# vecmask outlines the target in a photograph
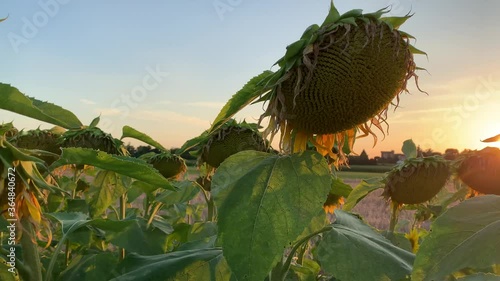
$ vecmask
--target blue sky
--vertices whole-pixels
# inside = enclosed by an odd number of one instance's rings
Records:
[[[180,146],[185,140],[197,135],[207,128],[225,102],[252,77],[269,68],[284,54],[285,47],[299,38],[305,28],[314,23],[321,23],[328,12],[330,0],[191,0],[145,1],[46,0],[34,1],[3,0],[0,4],[0,17],[9,16],[0,26],[0,51],[3,59],[0,71],[0,81],[17,87],[25,94],[53,102],[72,111],[86,124],[101,113],[101,127],[116,137],[120,137],[122,125],[129,125],[147,133],[167,147]],[[485,145],[478,140],[500,133],[497,108],[500,102],[500,39],[496,13],[500,10],[500,2],[492,0],[467,1],[461,0],[400,0],[361,1],[335,0],[340,13],[357,7],[369,12],[391,5],[394,15],[403,15],[410,11],[416,14],[401,28],[418,38],[416,46],[429,54],[419,57],[416,62],[430,72],[420,72],[420,85],[430,96],[414,91],[412,95],[402,95],[399,109],[389,115],[389,135],[372,150],[373,139],[360,139],[355,147],[358,152],[365,148],[372,157],[381,150],[399,149],[405,139],[412,138],[420,145],[442,151],[447,147],[466,148],[480,148]],[[51,127],[45,124],[1,110],[0,121],[13,121],[18,128]],[[242,111],[237,117],[253,121],[263,112],[260,104]]]

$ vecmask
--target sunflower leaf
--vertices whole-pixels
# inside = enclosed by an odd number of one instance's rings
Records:
[[[122,135],[121,139],[128,137],[133,138],[139,140],[156,148],[165,151],[170,151],[164,147],[149,136],[148,135],[137,130],[127,125],[122,128]]]
[[[382,178],[372,178],[370,179],[362,180],[360,184],[359,184],[351,191],[349,195],[346,199],[342,210],[349,211],[353,209],[359,201],[360,201],[370,193],[382,187],[383,189]]]
[[[56,105],[29,97],[21,93],[18,89],[7,84],[0,83],[0,94],[2,101],[0,104],[0,108],[45,122],[60,126],[66,128],[79,128],[83,125],[73,113]]]
[[[156,186],[173,190],[177,189],[155,169],[143,160],[138,159],[131,157],[108,154],[102,151],[84,148],[62,148],[62,153],[59,159],[50,166],[50,169],[69,164],[86,165],[94,166],[108,171],[112,171]]]
[[[254,77],[244,85],[242,89],[240,90],[234,95],[231,98],[224,106],[219,113],[215,119],[209,131],[212,132],[218,129],[221,125],[225,123],[233,116],[244,107],[253,101],[257,97],[265,92],[265,86],[261,82],[265,79],[270,77],[274,72],[267,70],[262,73]]]
[[[465,268],[476,269],[482,269],[500,263],[500,251],[494,250],[500,236],[500,196],[490,195],[485,195],[469,199],[449,209],[437,218],[431,225],[431,232],[422,243],[416,257],[411,280],[444,280],[446,276]]]
[[[394,245],[388,240],[372,228],[357,217],[341,210],[335,210],[336,220],[332,225],[333,229],[323,234],[323,237],[317,248],[316,256],[319,262],[323,267],[325,271],[342,280],[401,280],[411,273],[413,263],[415,255]]]
[[[329,169],[325,160],[319,153],[311,151],[285,156],[273,155],[261,152],[251,151],[244,151],[228,157],[216,171],[212,183],[212,193],[218,208],[218,215],[219,239],[222,243],[225,258],[238,280],[264,280],[271,269],[281,259],[284,248],[289,247],[319,213],[331,187],[331,178]]]

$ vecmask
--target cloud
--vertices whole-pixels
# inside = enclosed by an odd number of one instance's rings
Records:
[[[85,99],[80,99],[79,101],[84,104],[90,105],[94,105],[97,103],[91,100]]]

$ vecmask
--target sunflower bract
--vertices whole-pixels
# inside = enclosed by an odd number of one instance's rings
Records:
[[[103,151],[109,154],[121,154],[120,150],[116,143],[114,138],[110,135],[104,132],[100,129],[96,127],[90,128],[85,128],[78,130],[74,130],[68,131],[62,135],[62,147],[74,147],[89,148],[97,150]]]

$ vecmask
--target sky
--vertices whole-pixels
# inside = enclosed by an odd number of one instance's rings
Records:
[[[287,45],[299,39],[305,28],[314,23],[321,24],[328,12],[330,0],[191,0],[148,1],[46,0],[33,1],[2,0],[0,4],[0,18],[9,16],[0,26],[0,52],[2,59],[0,70],[0,82],[10,84],[27,95],[54,103],[71,111],[86,125],[100,114],[102,129],[119,139],[123,125],[128,125],[146,133],[166,147],[177,147],[208,128],[226,101],[252,77],[271,67],[284,53]],[[463,0],[335,0],[335,5],[341,13],[358,7],[369,13],[390,5],[392,15],[415,14],[400,28],[418,38],[414,45],[429,55],[416,57],[417,65],[428,70],[419,72],[419,85],[428,95],[411,88],[411,94],[402,94],[399,106],[395,111],[391,108],[388,119],[389,131],[385,138],[380,134],[375,148],[373,138],[358,139],[354,147],[358,154],[365,148],[371,158],[378,155],[382,149],[400,151],[403,141],[410,138],[423,148],[444,152],[445,148],[480,149],[488,145],[479,141],[500,133],[499,109],[500,101],[500,33],[497,20],[500,1],[490,0],[467,1]],[[50,128],[51,125],[6,111],[0,111],[0,122],[13,122],[17,128]],[[262,103],[247,108],[235,116],[254,123],[263,111]]]

